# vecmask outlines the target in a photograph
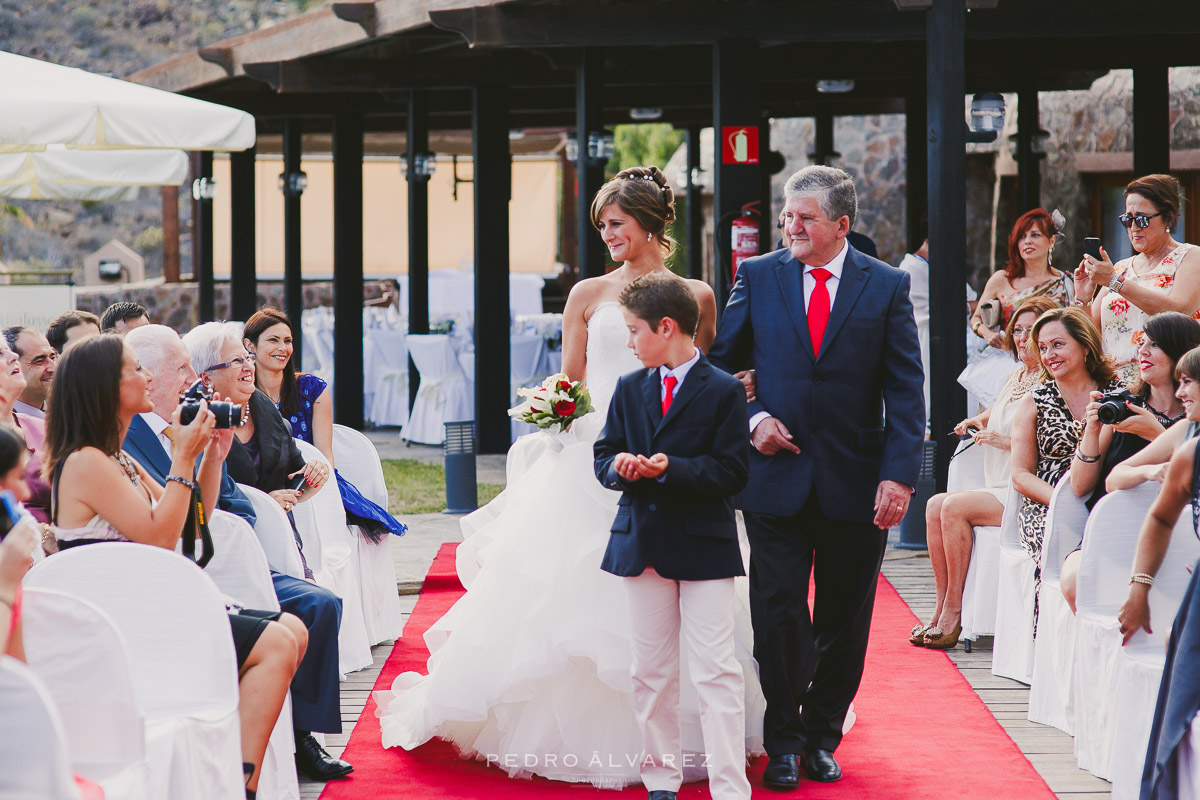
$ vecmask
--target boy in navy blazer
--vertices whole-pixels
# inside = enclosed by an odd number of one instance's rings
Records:
[[[744,575],[732,497],[744,487],[749,471],[748,417],[744,388],[739,381],[713,368],[693,343],[699,316],[698,304],[686,283],[669,273],[655,271],[632,282],[620,296],[629,332],[629,345],[646,367],[619,379],[608,413],[606,428],[594,446],[596,476],[604,486],[623,492],[601,568],[625,579],[633,644],[634,710],[646,746],[640,774],[652,800],[673,800],[681,783],[684,760],[679,739],[680,629],[686,642],[689,672],[699,697],[705,754],[695,766],[706,766],[713,800],[750,798],[751,789],[745,771],[744,675],[734,653],[734,577]]]

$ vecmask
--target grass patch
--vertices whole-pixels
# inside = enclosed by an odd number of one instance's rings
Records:
[[[389,511],[394,514],[417,514],[441,512],[446,508],[444,467],[440,464],[405,460],[385,460],[381,461],[389,496]],[[504,487],[493,484],[478,484],[478,501],[481,506],[493,499]]]

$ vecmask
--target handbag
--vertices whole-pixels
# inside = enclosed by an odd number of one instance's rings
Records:
[[[995,298],[979,303],[977,307],[981,323],[984,327],[992,329],[998,327],[1001,321],[1001,309],[999,300]]]

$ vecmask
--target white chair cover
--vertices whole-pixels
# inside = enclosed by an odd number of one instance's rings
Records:
[[[214,544],[214,557],[205,568],[205,572],[223,593],[231,597],[245,608],[272,611],[280,610],[266,556],[250,525],[239,516],[216,509],[208,519]],[[290,692],[271,735],[259,778],[257,797],[263,800],[299,800],[298,778],[293,757],[295,751]],[[267,501],[278,507],[268,496]]]
[[[1179,794],[1179,800],[1200,800],[1200,713],[1193,719],[1179,746],[1179,753],[1177,771]]]
[[[128,543],[99,543],[67,550],[32,567],[24,581],[27,586],[60,590],[88,599],[111,617],[127,644],[135,693],[147,722],[147,760],[150,765],[148,797],[176,800],[211,798],[238,800],[244,797],[241,763],[236,656],[223,600],[213,582],[191,562],[159,547]]]
[[[8,656],[0,656],[0,706],[3,710],[3,722],[0,726],[0,797],[15,800],[79,800],[80,795],[72,776],[67,754],[67,742],[62,723],[50,694],[34,673],[22,663]]]
[[[403,627],[403,619],[397,591],[397,579],[392,551],[394,536],[389,535],[376,545],[351,526],[357,548],[357,559],[359,567],[364,617],[369,642],[373,644],[400,637]],[[388,493],[378,453],[368,438],[361,433],[345,426],[334,424],[333,429],[334,456],[339,472],[368,499],[386,509],[388,505]]]
[[[1042,578],[1039,599],[1039,621],[1034,647],[1034,660],[1029,701],[1028,720],[1058,728],[1068,734],[1072,732],[1071,676],[1073,667],[1075,642],[1075,617],[1062,593],[1060,578],[1063,561],[1081,542],[1088,515],[1085,499],[1077,496],[1071,487],[1069,473],[1056,488],[1048,510],[1042,554]]]
[[[27,588],[24,593],[23,618],[23,641],[28,665],[44,684],[60,713],[72,771],[97,783],[104,789],[107,800],[141,800],[146,797],[149,766],[146,760],[145,722],[134,691],[125,643],[110,617],[89,601],[57,590]]]
[[[1075,752],[1078,766],[1105,780],[1111,780],[1114,754],[1112,749],[1117,713],[1115,688],[1121,656],[1121,637],[1116,615],[1128,592],[1128,580],[1141,525],[1161,486],[1156,482],[1148,482],[1135,487],[1110,493],[1100,500],[1089,517],[1084,538],[1077,584],[1076,644],[1072,688],[1073,706],[1080,711],[1074,715]]]
[[[962,620],[964,639],[973,641],[982,636],[994,634],[995,628],[997,588],[998,580],[1000,527],[982,526],[973,528],[973,545],[963,591]],[[948,478],[948,492],[977,490],[984,487],[983,448],[976,445],[961,451],[951,462]],[[1006,505],[1004,520],[1015,515],[1009,510],[1010,503]]]
[[[1139,795],[1143,764],[1140,759],[1126,758],[1125,753],[1146,753],[1165,660],[1165,643],[1168,632],[1177,614],[1191,576],[1190,569],[1200,555],[1200,545],[1194,531],[1191,509],[1185,506],[1173,531],[1168,549],[1149,595],[1152,635],[1140,629],[1121,650],[1116,682],[1117,723],[1114,732],[1113,753],[1118,755],[1112,764],[1113,800],[1136,800]]]
[[[262,548],[270,568],[282,574],[297,578],[305,579],[300,555],[291,526],[283,509],[267,494],[251,486],[238,483],[239,487],[251,501],[257,517],[254,532]],[[318,562],[312,566],[320,566]]]
[[[401,432],[402,438],[414,442],[437,445],[443,444],[445,440],[444,422],[470,420],[474,418],[474,380],[464,373],[449,336],[441,334],[407,336],[407,347],[420,376],[420,383],[416,399],[407,422]]]
[[[342,673],[354,672],[373,663],[364,616],[356,537],[347,528],[345,513],[337,486],[332,478],[309,499],[296,505],[292,512],[305,547],[305,555],[318,583],[342,598],[342,614],[339,632],[339,668]],[[328,461],[315,446],[297,438],[296,443],[306,462],[319,461],[328,465]],[[310,542],[319,542],[320,561],[314,561],[309,553]]]
[[[405,331],[374,329],[366,333],[364,351],[364,407],[368,410],[367,417],[376,426],[402,426],[408,421],[409,405],[409,387],[408,354]]]
[[[1000,546],[996,620],[993,650],[992,671],[994,675],[1010,678],[1026,684],[1030,684],[1033,662],[1033,637],[1034,577],[1035,563],[1020,542],[1019,527],[1016,521],[1022,497],[1016,490],[1011,488],[1006,506],[1006,515],[1011,516],[1012,524],[1002,524],[999,541]]]

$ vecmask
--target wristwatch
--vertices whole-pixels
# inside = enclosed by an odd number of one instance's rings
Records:
[[[1113,279],[1109,282],[1108,287],[1111,292],[1119,294],[1123,287],[1124,281],[1124,277],[1114,274]]]

